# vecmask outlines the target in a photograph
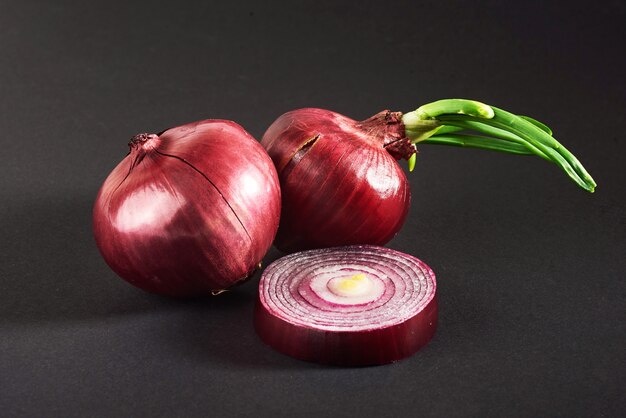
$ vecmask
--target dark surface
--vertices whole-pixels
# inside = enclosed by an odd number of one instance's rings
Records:
[[[523,2],[354,2],[351,6],[328,1],[286,3],[269,8],[234,1],[130,5],[125,2],[0,1],[0,121],[3,158],[0,173],[0,416],[326,416],[615,416],[625,414],[625,196],[624,143],[626,7],[622,1],[547,4]],[[258,277],[235,291],[205,300],[176,301],[145,294],[117,278],[101,259],[91,235],[91,207],[100,183],[125,154],[130,136],[208,117],[234,119],[259,138],[275,117],[288,110],[306,106],[327,107],[361,120],[385,108],[405,111],[446,96],[473,98],[543,120],[556,131],[555,136],[580,158],[600,185],[594,196],[577,188],[558,168],[534,157],[517,157],[483,151],[423,146],[412,178],[413,204],[407,225],[388,246],[420,257],[436,271],[439,285],[440,327],[432,343],[412,358],[390,366],[350,369],[321,367],[285,357],[264,346],[254,334],[251,318]]]

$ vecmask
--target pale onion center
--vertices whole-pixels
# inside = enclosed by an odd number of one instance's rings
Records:
[[[328,289],[335,295],[348,298],[362,296],[369,293],[372,289],[373,283],[365,274],[361,273],[350,276],[330,279],[327,284]]]
[[[318,272],[309,280],[302,281],[299,287],[299,293],[308,301],[312,293],[327,303],[345,306],[354,306],[368,304],[378,300],[385,292],[386,286],[384,280],[374,275],[352,269],[346,269],[350,271],[332,269],[335,271]],[[315,299],[310,299],[314,305],[316,303]]]

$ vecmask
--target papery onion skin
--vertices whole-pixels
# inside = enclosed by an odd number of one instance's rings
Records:
[[[334,112],[322,109],[306,108],[289,112],[278,118],[265,133],[261,142],[276,165],[283,195],[281,222],[275,244],[279,249],[289,252],[307,249],[356,244],[385,244],[397,233],[404,223],[410,204],[410,189],[405,175],[395,158],[409,158],[416,150],[405,136],[399,113],[384,111],[367,120],[359,122]]]
[[[372,246],[351,246],[307,251],[290,255],[276,261],[265,270],[259,285],[259,295],[255,309],[255,329],[262,340],[277,351],[301,360],[340,366],[367,366],[391,363],[411,356],[430,341],[436,332],[438,313],[435,276],[429,267],[414,257],[387,248]],[[315,258],[331,257],[337,254],[344,254],[349,263],[371,266],[374,259],[382,263],[393,262],[393,258],[400,259],[405,266],[410,265],[423,275],[418,281],[425,284],[428,289],[422,289],[416,294],[392,295],[390,301],[380,306],[372,306],[375,302],[361,306],[359,313],[351,312],[342,318],[341,313],[333,312],[342,310],[330,302],[323,309],[315,308],[297,295],[302,284],[302,277],[283,277],[283,281],[289,285],[290,296],[280,292],[275,279],[293,265],[294,271],[308,268]],[[373,321],[379,315],[389,317],[384,325],[373,323],[369,325],[358,324],[351,330],[352,322],[358,322],[359,314],[370,315]],[[314,316],[320,313],[327,319],[334,318],[344,325],[331,326],[322,323]],[[294,315],[290,309],[309,309],[309,316],[305,313]],[[396,301],[404,295],[409,301]],[[276,292],[275,300],[271,301],[272,295],[268,292]],[[277,302],[285,305],[276,306]],[[399,271],[401,267],[393,266]]]
[[[269,248],[277,231],[280,213],[280,192],[278,178],[272,162],[260,144],[238,124],[224,120],[205,120],[169,129],[158,135],[141,134],[134,137],[130,144],[131,151],[110,174],[99,191],[93,210],[93,228],[97,246],[108,265],[121,277],[137,287],[156,294],[179,297],[200,296],[231,287],[249,277],[256,269]]]

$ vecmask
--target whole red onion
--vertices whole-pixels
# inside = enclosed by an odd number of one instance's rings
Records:
[[[160,134],[138,134],[129,141],[130,152],[109,175],[100,189],[93,211],[93,225],[96,242],[106,262],[120,276],[132,284],[149,292],[173,296],[191,296],[202,295],[228,288],[248,278],[255,270],[271,245],[279,223],[280,207],[280,190],[275,168],[261,145],[240,126],[233,122],[221,120],[206,120],[169,129]]]
[[[280,177],[283,196],[283,207],[280,226],[275,245],[285,251],[363,243],[382,245],[390,240],[403,225],[410,203],[410,189],[402,169],[396,162],[396,158],[403,157],[408,158],[414,151],[413,145],[404,140],[404,128],[400,121],[398,113],[382,112],[363,122],[358,122],[328,110],[307,108],[286,113],[276,120],[265,133],[261,142],[274,162]]]
[[[259,283],[259,297],[255,312],[255,327],[261,339],[276,350],[299,359],[327,364],[356,366],[386,364],[410,356],[426,344],[434,335],[437,324],[436,277],[429,267],[417,258],[388,248],[372,246],[349,246],[305,251],[283,257],[266,268]]]
[[[409,160],[409,170],[414,168],[417,143],[464,146],[494,150],[517,154],[534,154],[557,164],[581,187],[592,192],[596,184],[577,159],[552,137],[552,131],[542,123],[525,116],[519,116],[479,102],[461,99],[447,99],[425,105],[412,112],[406,113],[383,111],[368,119],[360,122],[328,110],[309,108],[292,111],[281,116],[268,128],[261,141],[276,166],[280,180],[283,200],[280,226],[275,244],[282,250],[289,251],[352,244],[386,244],[403,225],[410,203],[410,191],[406,177],[396,160],[403,158]]]

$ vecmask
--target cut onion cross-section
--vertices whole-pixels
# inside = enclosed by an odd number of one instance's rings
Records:
[[[326,364],[346,366],[361,366],[391,363],[410,356],[426,345],[435,333],[437,321],[436,281],[433,271],[419,259],[392,249],[365,245],[312,250],[291,254],[272,263],[263,273],[259,286],[259,296],[255,312],[255,329],[264,342],[278,351],[298,359]]]

